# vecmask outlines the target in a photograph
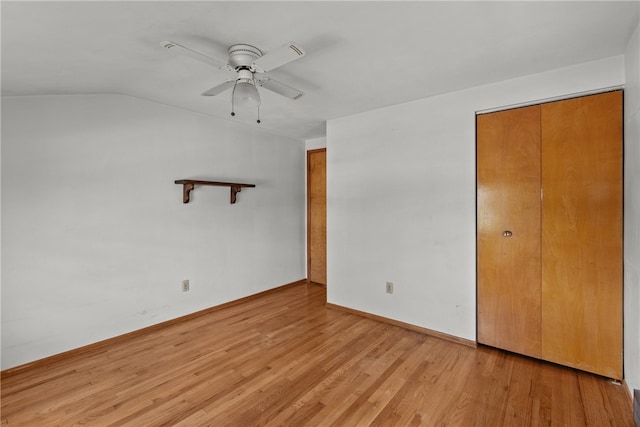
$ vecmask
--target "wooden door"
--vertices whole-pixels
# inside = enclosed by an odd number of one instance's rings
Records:
[[[542,105],[542,184],[544,192],[542,206],[542,351],[544,359],[613,378],[622,378],[622,217],[623,210],[622,161],[622,91],[607,93],[550,103]]]
[[[307,151],[307,248],[308,260],[307,269],[308,281],[316,283],[326,285],[326,149],[319,149]]]
[[[541,343],[540,336],[541,313],[540,278],[540,106],[533,106],[486,114],[477,116],[477,299],[478,342],[540,358]]]

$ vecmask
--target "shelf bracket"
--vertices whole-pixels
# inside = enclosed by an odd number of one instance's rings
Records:
[[[230,202],[231,204],[235,204],[237,199],[237,193],[241,191],[242,187],[238,186],[231,185],[230,188]]]
[[[190,192],[195,188],[195,184],[193,183],[184,183],[183,186],[183,203],[189,203],[190,199]]]

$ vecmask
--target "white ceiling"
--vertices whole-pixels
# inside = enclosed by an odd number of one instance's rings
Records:
[[[379,1],[375,2],[239,1],[45,2],[1,1],[2,20],[2,96],[62,94],[124,94],[261,127],[275,133],[303,139],[325,136],[326,120],[443,93],[615,55],[622,54],[639,18],[639,1],[613,2],[483,2]],[[186,56],[175,55],[160,46],[162,40],[171,40],[224,60],[228,46],[239,42],[257,46],[266,53],[292,40],[304,47],[308,55],[270,73],[273,77],[305,92],[301,99],[293,101],[262,89],[261,125],[255,124],[255,111],[239,111],[235,119],[230,117],[230,90],[216,97],[200,97],[202,92],[230,77],[228,73]]]

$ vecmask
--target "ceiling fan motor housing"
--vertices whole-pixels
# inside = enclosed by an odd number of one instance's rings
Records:
[[[228,48],[229,58],[229,65],[236,70],[245,69],[250,69],[255,60],[262,56],[262,52],[257,48],[253,46],[245,44],[236,44]]]

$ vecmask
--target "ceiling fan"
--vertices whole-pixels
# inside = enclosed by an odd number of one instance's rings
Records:
[[[171,51],[186,55],[214,66],[222,70],[233,71],[237,73],[236,77],[228,79],[222,83],[204,92],[201,96],[215,96],[233,87],[232,98],[232,108],[231,115],[235,116],[234,105],[241,105],[258,107],[258,123],[260,123],[259,115],[260,97],[257,86],[267,89],[293,100],[300,98],[303,92],[268,76],[267,73],[275,69],[304,56],[306,52],[297,43],[291,42],[266,54],[254,46],[246,44],[234,44],[228,48],[228,60],[217,59],[192,49],[171,41],[164,41],[160,44]]]

